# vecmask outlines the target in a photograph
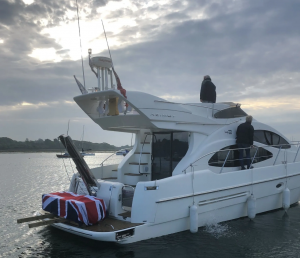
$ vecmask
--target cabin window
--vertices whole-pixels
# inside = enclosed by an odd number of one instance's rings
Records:
[[[214,114],[214,118],[231,118],[242,117],[247,116],[247,112],[246,114],[238,105],[237,107],[233,107],[221,110],[222,111],[218,111]]]
[[[177,165],[185,155],[188,149],[188,132],[169,132],[167,133],[154,133],[152,143],[152,180],[157,180],[172,176],[173,171]]]
[[[275,148],[279,148],[286,149],[291,148],[291,147],[287,141],[284,138],[273,132],[268,131],[264,130],[255,130],[254,133],[254,141],[267,145],[279,145],[277,146],[272,146]]]
[[[232,150],[238,148],[237,145],[232,145],[224,148],[217,152],[212,156],[208,162],[208,165],[211,166],[218,167],[222,167],[228,153],[230,149],[231,150],[224,167],[238,167],[240,166],[239,157],[239,151],[237,150]],[[259,148],[253,161],[253,164],[269,159],[273,157],[273,154],[267,150],[263,148]],[[251,160],[254,156],[257,148],[251,148],[250,150],[250,154]],[[228,150],[226,151],[221,151],[223,150]],[[244,156],[245,158],[245,153]]]

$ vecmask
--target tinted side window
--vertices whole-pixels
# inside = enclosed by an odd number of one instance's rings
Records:
[[[222,167],[227,155],[228,157],[224,167],[238,167],[240,166],[239,157],[239,151],[237,150],[231,150],[234,149],[238,149],[237,145],[232,145],[224,148],[214,154],[208,162],[208,165],[211,166],[218,167]],[[253,161],[253,164],[269,159],[273,157],[272,153],[267,150],[263,148],[259,148],[258,150],[256,148],[252,148],[251,150],[250,148],[250,154],[251,160],[254,156],[256,151],[257,150],[256,156],[255,157]],[[229,150],[230,151],[229,155],[228,154]],[[244,156],[245,158],[245,153]]]
[[[273,145],[278,145],[280,142],[280,140],[281,138],[284,139],[278,135],[274,133],[273,132],[272,139]]]
[[[246,114],[240,107],[234,107],[226,109],[216,112],[214,115],[215,118],[231,118],[247,116],[247,112]]]
[[[163,133],[153,133],[152,150],[152,180],[157,180],[165,178],[172,176],[173,171],[177,165],[186,154],[188,147],[188,132],[167,132]]]
[[[267,131],[264,131],[265,138],[267,142],[268,145],[272,145],[272,137],[271,132]]]
[[[276,133],[264,130],[255,130],[254,133],[254,141],[256,141],[266,145],[280,145],[282,144],[281,148],[283,149],[287,149],[291,147],[287,141]],[[280,148],[280,146],[273,146],[276,148]]]
[[[268,142],[267,141],[263,130],[256,130],[255,129],[254,134],[253,140],[257,142],[259,142],[263,144],[268,145]]]

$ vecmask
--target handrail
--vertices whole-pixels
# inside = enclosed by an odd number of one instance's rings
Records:
[[[259,147],[257,147],[256,150],[254,157],[253,157],[249,168],[251,168],[252,165],[257,153]]]
[[[222,166],[220,173],[221,173],[223,169],[229,155],[231,150],[229,150],[225,160]]]
[[[112,156],[116,154],[117,151],[113,153],[104,160],[103,160],[101,164],[100,162],[100,165],[102,169],[102,174],[101,178],[103,178],[104,171],[103,170],[103,163]]]
[[[196,103],[185,103],[173,102],[161,100],[154,100],[154,102],[158,102],[172,104],[177,104],[189,106],[193,106],[202,108],[211,109],[216,111],[220,111],[225,110],[229,108],[238,107],[240,107],[240,104],[238,103],[235,105],[234,105],[221,109],[214,108],[214,105],[212,105],[213,107],[206,106],[202,105],[196,105]],[[226,105],[223,103],[218,103],[221,104]],[[208,103],[211,104],[216,104],[214,103]]]
[[[238,150],[242,150],[251,149],[251,147],[246,147],[248,148],[243,148],[229,149],[219,150],[211,152],[208,153],[200,157],[193,162],[184,169],[181,171],[184,173],[186,173],[186,169],[187,169],[195,163],[201,159],[202,159],[212,154],[214,154],[218,152],[233,151]],[[300,148],[300,145],[298,144],[278,144],[276,145],[268,145],[256,146],[258,151],[259,148],[262,148],[275,147],[277,146],[281,148],[284,146],[290,146],[299,145],[299,147],[295,156],[295,158],[293,162],[295,162],[296,158]]]
[[[103,166],[103,163],[112,156],[116,154],[118,151],[115,152],[109,156],[103,161],[101,161],[103,162],[99,164]]]
[[[297,152],[295,156],[294,161],[295,162],[297,156],[300,148],[300,144],[297,150]],[[297,142],[297,144],[298,144],[298,143]]]
[[[189,106],[193,106],[202,108],[206,108],[207,114],[208,117],[208,109],[211,109],[212,111],[212,117],[214,116],[216,112],[218,112],[231,108],[240,108],[241,104],[239,103],[232,103],[235,105],[232,105],[226,104],[229,105],[229,106],[222,109],[218,109],[214,107],[215,106],[213,105],[217,103],[212,103],[213,104],[212,107],[200,105],[198,105],[195,103],[183,103],[173,102],[162,100],[154,100],[154,102],[158,102],[172,104],[176,104]],[[224,104],[225,106],[225,103],[218,103],[220,104]],[[246,117],[244,116],[239,116],[242,117]]]
[[[266,159],[273,157],[273,154],[265,156],[259,156],[259,158],[268,158]],[[229,159],[231,160],[227,160],[227,161],[236,162],[234,161],[238,161],[241,159]],[[214,161],[216,162],[209,162],[208,164],[210,165],[216,163],[218,163],[218,161]],[[245,157],[244,160],[245,160],[249,158]],[[251,160],[253,159],[251,158],[250,158]]]
[[[273,164],[274,166],[276,162],[282,147],[281,145],[280,148],[278,152],[274,162]]]

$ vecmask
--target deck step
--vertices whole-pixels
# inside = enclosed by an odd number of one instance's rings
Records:
[[[123,217],[127,217],[131,218],[131,211],[127,211],[119,214],[118,215]]]
[[[149,163],[140,163],[136,162],[132,162],[128,164],[131,165],[146,165]]]
[[[116,177],[109,177],[105,178],[100,178],[103,180],[116,180],[118,178]]]
[[[150,152],[136,152],[133,154],[150,154]]]
[[[126,173],[123,175],[132,176],[141,176],[151,174],[149,173],[141,173],[137,174],[131,173]]]

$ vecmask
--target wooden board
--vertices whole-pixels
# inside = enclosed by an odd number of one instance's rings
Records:
[[[34,221],[47,218],[53,218],[55,217],[54,214],[47,213],[49,214],[45,214],[37,216],[28,217],[20,219],[17,220],[17,223],[22,223],[27,222]]]
[[[29,228],[37,227],[42,226],[50,225],[54,223],[58,223],[66,221],[64,218],[53,218],[55,219],[50,219],[37,222],[28,224]]]

